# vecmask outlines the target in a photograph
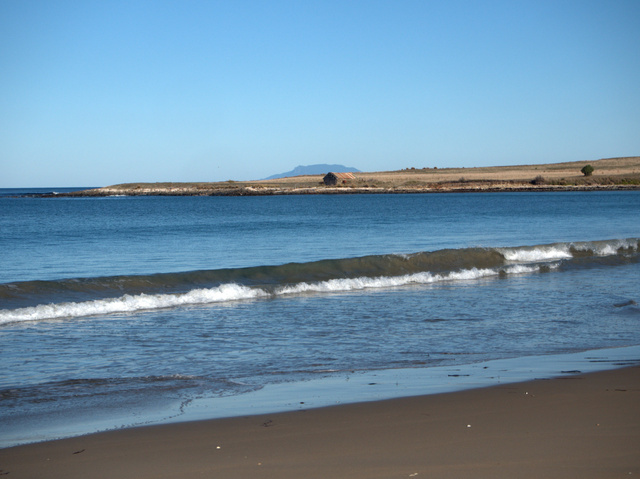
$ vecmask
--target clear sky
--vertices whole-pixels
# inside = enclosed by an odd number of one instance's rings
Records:
[[[640,155],[640,0],[483,0],[335,0],[122,1],[0,0],[0,187],[53,186],[97,186],[140,181],[214,181],[257,179],[309,164],[336,163],[372,171],[419,167],[479,166],[593,160],[605,157]]]

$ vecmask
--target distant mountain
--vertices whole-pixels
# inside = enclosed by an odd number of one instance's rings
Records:
[[[306,175],[314,175],[325,174],[329,172],[360,172],[360,170],[350,167],[334,164],[315,164],[313,165],[304,166],[302,165],[298,166],[292,170],[284,173],[273,175],[264,179],[269,180],[287,177]]]

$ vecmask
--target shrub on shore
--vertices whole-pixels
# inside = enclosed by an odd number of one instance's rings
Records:
[[[541,175],[539,175],[530,182],[533,185],[542,185],[547,184],[547,182],[545,178]]]

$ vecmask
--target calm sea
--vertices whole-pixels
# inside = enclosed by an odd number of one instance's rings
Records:
[[[372,388],[371,374],[403,374],[407,371],[448,371],[448,379],[467,375],[450,373],[490,361],[537,357],[640,345],[640,192],[511,193],[252,197],[174,197],[42,198],[24,195],[46,191],[0,190],[0,446],[93,431],[190,417],[188,411],[206,409],[205,415],[224,415],[215,405],[230,398],[236,402],[279,385],[290,392],[314,385],[313,400],[285,404],[284,408],[328,404],[333,386],[363,377]],[[249,414],[258,409],[249,401],[234,413]],[[341,400],[358,399],[357,393],[345,392]]]

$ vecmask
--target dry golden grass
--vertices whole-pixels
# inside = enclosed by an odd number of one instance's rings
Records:
[[[445,182],[476,181],[491,181],[506,182],[510,181],[529,182],[540,176],[548,180],[555,180],[578,181],[584,179],[584,175],[580,171],[585,165],[590,164],[595,168],[592,179],[620,177],[633,177],[640,178],[640,157],[626,157],[577,162],[533,165],[525,165],[467,168],[449,168],[407,169],[395,171],[356,173],[356,181],[352,184],[357,185],[364,183],[377,184],[388,187],[413,186]],[[252,184],[290,187],[294,185],[298,187],[309,187],[318,185],[322,180],[322,175],[292,177],[275,180],[267,180],[252,182],[243,182],[243,184]]]

